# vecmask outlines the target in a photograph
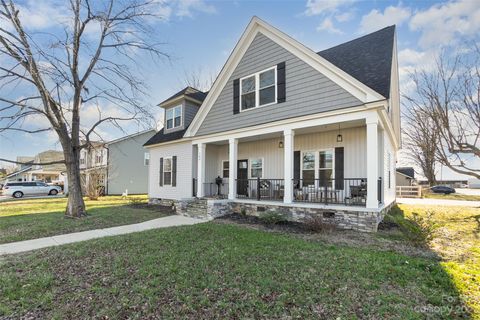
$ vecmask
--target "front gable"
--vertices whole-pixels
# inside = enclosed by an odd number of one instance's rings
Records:
[[[336,83],[291,52],[261,32],[258,32],[240,60],[208,112],[195,135],[203,135],[242,128],[280,120],[351,107],[363,104],[363,102]],[[243,111],[238,113],[234,113],[234,81],[249,75],[275,66],[285,62],[285,87],[286,97],[285,102],[272,104]]]
[[[316,53],[302,44],[263,21],[257,17],[253,17],[228,59],[214,83],[209,93],[205,99],[200,109],[185,134],[185,137],[191,137],[199,135],[199,128],[205,128],[204,121],[210,114],[214,117],[218,115],[209,113],[215,104],[226,104],[220,98],[221,93],[224,100],[229,88],[229,84],[232,80],[233,74],[246,52],[252,46],[253,41],[261,34],[269,40],[299,60],[315,70],[325,77],[344,89],[351,95],[363,104],[371,102],[386,100],[383,96]],[[270,59],[272,58],[269,52],[260,50],[252,57],[255,62],[266,57]],[[210,123],[208,130],[202,129],[202,132],[220,132],[222,131],[210,127],[221,123]],[[234,121],[230,118],[228,122],[234,124],[228,129],[239,128],[238,123],[239,119]],[[283,115],[281,119],[291,118],[291,116]],[[219,112],[225,116],[225,109]],[[253,110],[250,112],[255,112],[258,110]],[[269,65],[273,63],[272,59]]]

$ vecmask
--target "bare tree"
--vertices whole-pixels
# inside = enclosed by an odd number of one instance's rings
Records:
[[[205,92],[209,91],[215,80],[216,75],[213,71],[207,72],[203,68],[199,67],[195,69],[184,70],[184,77],[181,82],[183,86],[189,86],[202,91]]]
[[[0,0],[0,57],[3,61],[0,70],[0,132],[8,130],[36,134],[52,130],[56,133],[63,150],[68,178],[69,195],[65,215],[72,217],[83,217],[86,212],[81,190],[79,159],[81,149],[89,146],[91,139],[101,139],[99,129],[101,125],[113,125],[121,128],[120,121],[145,121],[151,119],[147,105],[142,99],[146,94],[145,85],[138,75],[137,56],[143,52],[154,58],[167,56],[159,49],[161,44],[153,42],[154,36],[150,26],[155,15],[156,0],[104,0],[100,1],[80,0],[70,0],[62,10],[68,11],[59,33],[31,32],[22,24],[20,7],[11,0]],[[98,120],[88,125],[82,118],[82,110],[86,105],[97,106]],[[106,114],[100,105],[109,103],[115,107],[115,114]],[[28,119],[38,124],[49,123],[35,128],[25,125]]]
[[[469,160],[480,160],[480,48],[474,43],[466,50],[457,52],[452,56],[447,52],[443,52],[436,62],[436,68],[432,72],[424,71],[415,72],[410,76],[416,86],[415,92],[411,95],[405,97],[409,107],[421,111],[432,131],[438,130],[438,140],[435,144],[435,157],[437,161],[457,173],[472,176],[480,179],[480,168],[470,164]]]
[[[438,131],[434,124],[429,117],[423,110],[415,108],[409,108],[403,113],[403,117],[405,124],[402,128],[404,137],[403,142],[405,149],[408,151],[407,156],[421,170],[421,174],[426,177],[430,185],[434,185],[436,183],[435,168],[437,162],[435,157],[437,145],[439,137]]]

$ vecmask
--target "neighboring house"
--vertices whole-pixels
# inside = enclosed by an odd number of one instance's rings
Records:
[[[127,136],[111,141],[106,144],[108,151],[107,184],[107,188],[106,193],[112,195],[121,194],[125,192],[129,194],[144,194],[148,192],[148,178],[149,152],[143,148],[143,144],[153,136],[157,132],[152,129]]]
[[[64,160],[64,156],[62,151],[49,150],[40,153],[33,157],[27,157],[21,156],[17,157],[17,162],[22,162],[17,167],[16,171],[6,176],[6,181],[43,181],[47,183],[54,183],[63,185],[65,180],[65,164],[51,164],[41,165],[32,163],[45,163]]]
[[[86,192],[88,186],[89,186],[95,189],[100,189],[104,193],[106,183],[107,171],[108,152],[104,142],[91,141],[89,146],[80,150],[80,166],[82,186],[83,192]]]
[[[468,182],[468,188],[475,189],[480,189],[480,179],[469,179]]]
[[[256,17],[249,24],[207,95],[190,87],[159,104],[165,111],[165,127],[145,144],[150,153],[149,182],[149,197],[152,202],[162,201],[177,203],[177,211],[186,214],[194,196],[212,198],[205,203],[209,215],[215,216],[232,210],[252,214],[263,211],[285,212],[292,220],[300,220],[311,215],[320,216],[342,227],[366,231],[375,231],[385,212],[395,201],[395,173],[396,153],[400,146],[400,118],[397,59],[395,27],[391,26],[351,41],[317,53]],[[215,185],[217,176],[222,178],[220,188]]]
[[[396,169],[396,186],[412,186],[416,184],[415,173],[414,168],[410,167],[400,167]]]

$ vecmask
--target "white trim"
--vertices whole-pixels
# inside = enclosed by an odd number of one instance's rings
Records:
[[[163,186],[172,186],[173,174],[173,157],[171,156],[167,156],[169,157],[163,157],[163,166],[162,171],[163,177]],[[170,178],[170,182],[169,184],[165,183],[165,173],[168,171],[165,171],[165,164],[167,159],[171,160],[170,161],[170,167],[171,165],[170,172],[169,170],[171,176]]]
[[[265,107],[270,105],[277,104],[278,99],[277,77],[277,65],[270,67],[261,71],[246,76],[239,79],[239,112],[244,112],[262,107]],[[274,86],[275,90],[275,97],[274,101],[266,104],[260,105],[260,89],[265,89],[260,87],[260,74],[264,73],[271,70],[274,70],[274,84],[266,87],[265,88],[270,88],[268,87]],[[242,88],[242,80],[253,77],[254,77],[255,83],[255,90],[253,91],[255,94],[255,106],[251,108],[243,110],[242,107],[242,95],[243,97]]]
[[[258,160],[260,159],[262,164],[262,168],[261,166],[262,171],[260,179],[263,179],[264,177],[264,169],[265,165],[264,161],[264,157],[253,157],[248,159],[249,166],[248,171],[248,179],[255,179],[258,177],[253,177],[251,174],[251,172],[253,168],[252,164],[252,160]]]
[[[184,116],[183,111],[184,113],[184,108],[183,104],[182,104],[167,108],[165,111],[165,129],[167,130],[171,130],[182,127],[183,125],[184,120]],[[175,113],[175,109],[178,109],[176,108],[180,108],[180,124],[176,126],[175,125],[175,117],[176,119]],[[168,114],[167,114],[171,109],[173,113],[172,124],[173,126],[170,128],[168,128],[168,117],[167,119]]]
[[[315,52],[257,17],[253,17],[230,55],[197,114],[186,132],[185,136],[190,137],[195,135],[218,97],[230,78],[241,59],[257,34],[261,33],[268,37],[301,59],[346,90],[358,99],[365,103],[380,100],[386,100],[384,97],[342,70],[326,60]]]
[[[341,122],[346,122],[358,120],[365,120],[372,114],[376,115],[377,111],[374,109],[368,110],[370,109],[361,108],[354,111],[346,112],[339,114],[326,113],[288,119],[245,128],[222,132],[191,139],[193,144],[216,142],[228,140],[228,138],[243,138],[278,132],[282,132],[286,129],[290,129],[293,130],[319,126]]]

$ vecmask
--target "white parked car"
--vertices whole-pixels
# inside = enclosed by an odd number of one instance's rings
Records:
[[[3,187],[3,194],[7,196],[11,196],[15,198],[21,198],[27,195],[57,195],[62,189],[58,186],[50,186],[43,182],[7,182]]]

